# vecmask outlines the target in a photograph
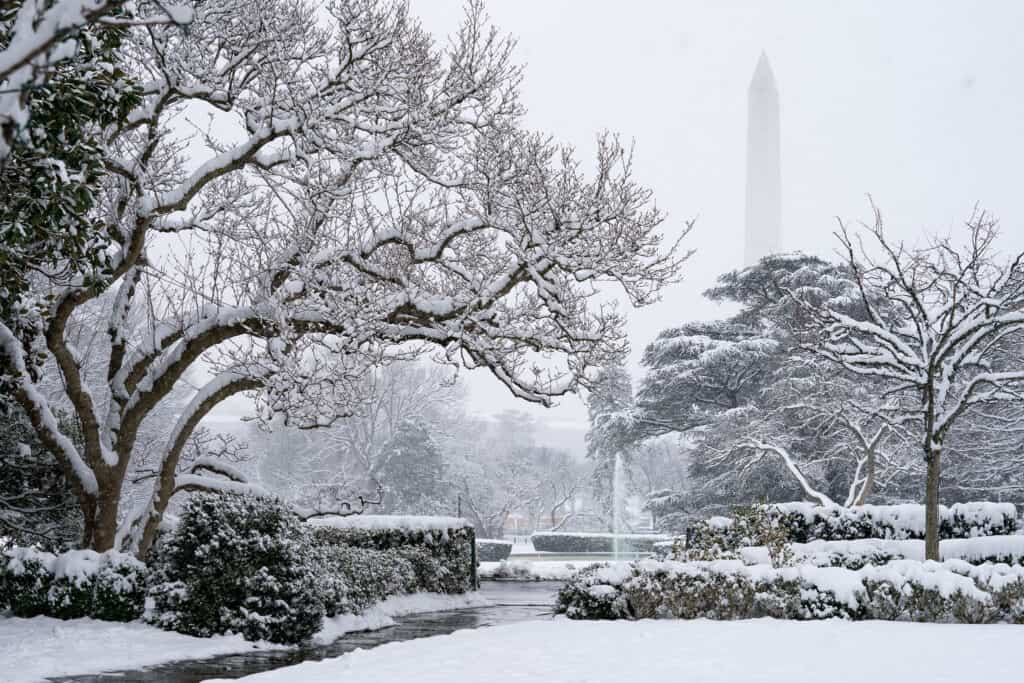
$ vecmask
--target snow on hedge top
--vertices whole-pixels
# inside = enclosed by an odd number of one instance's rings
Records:
[[[864,505],[851,508],[833,507],[825,507],[811,502],[792,502],[769,505],[783,514],[801,514],[809,525],[824,517],[844,517],[849,516],[866,518],[897,530],[923,535],[925,531],[925,506],[917,504],[877,505]],[[1015,521],[1017,517],[1016,507],[1011,503],[980,502],[956,503],[950,507],[940,506],[940,519],[961,518],[972,527],[972,533],[977,527],[977,535],[983,535],[982,528],[992,526],[999,526],[1010,520]]]
[[[535,532],[530,537],[569,537],[592,538],[642,539],[659,541],[670,540],[670,536],[659,534],[623,534],[592,532]]]
[[[144,565],[133,556],[113,551],[98,553],[92,550],[73,550],[57,555],[25,547],[16,547],[3,552],[2,556],[6,561],[6,570],[15,575],[21,575],[33,565],[37,565],[56,579],[66,579],[80,586],[106,567],[118,567],[123,566],[138,570],[144,569]]]
[[[349,516],[329,516],[311,519],[307,523],[314,526],[341,529],[378,530],[431,531],[443,531],[471,527],[471,523],[462,518],[439,516],[362,515],[353,515]]]

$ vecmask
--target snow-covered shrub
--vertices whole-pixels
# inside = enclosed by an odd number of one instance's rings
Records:
[[[15,548],[5,552],[0,567],[0,608],[10,607],[15,615],[28,617],[42,614],[63,619],[87,617],[113,621],[131,621],[141,616],[145,602],[146,566],[130,555],[110,551],[101,554],[90,550],[77,550],[55,555],[28,548]]]
[[[146,588],[148,575],[147,566],[129,554],[108,552],[103,554],[104,559],[94,577],[93,607],[89,615],[97,619],[112,621],[131,621],[141,617],[145,608]]]
[[[82,618],[89,615],[92,609],[95,578],[101,566],[102,556],[91,550],[74,550],[56,557],[52,565],[50,589],[48,591],[48,602],[47,615],[62,619]]]
[[[712,518],[704,522],[707,529],[716,531],[695,534],[692,543],[685,546],[674,545],[671,555],[672,559],[696,561],[709,561],[723,559],[742,559],[742,547],[734,544],[743,544],[763,548],[767,556],[767,562],[777,567],[791,565],[794,561],[788,530],[779,516],[770,514],[766,506],[752,506],[737,509],[735,518]]]
[[[634,553],[654,553],[654,543],[669,540],[668,536],[652,534],[577,533],[565,532],[538,532],[531,535],[531,541],[536,551],[545,552],[576,553],[593,552],[609,553],[614,551],[617,539],[620,551]]]
[[[9,608],[16,617],[31,617],[47,613],[49,604],[48,594],[52,580],[52,571],[56,556],[50,553],[42,552],[29,548],[13,548],[3,552],[3,561],[0,565],[0,606]]]
[[[248,639],[296,644],[319,630],[324,608],[315,591],[314,573],[304,559],[307,531],[301,520],[281,502],[240,495],[204,493],[193,496],[186,504],[177,527],[164,538],[152,554],[151,566],[153,577],[150,591],[155,603],[154,622],[161,627],[197,636],[208,636],[228,632],[238,632]]]
[[[307,523],[312,532],[312,542],[317,546],[346,546],[383,551],[416,548],[420,550],[405,552],[404,561],[412,563],[419,583],[408,592],[427,591],[449,593],[460,593],[475,589],[475,569],[473,562],[474,531],[469,523],[460,518],[374,515],[359,515],[348,517],[327,517],[314,519]]]
[[[558,594],[557,600],[558,610],[567,614],[570,618],[599,620],[603,619],[610,620],[630,617],[626,612],[626,602],[622,600],[620,587],[608,581],[606,571],[611,565],[606,563],[593,565],[578,572],[572,580],[563,585]]]
[[[856,571],[840,568],[748,566],[737,560],[706,562],[640,561],[627,566],[597,566],[578,573],[559,593],[557,609],[572,618],[586,619],[689,618],[733,619],[767,617],[807,620],[832,618],[974,623],[1004,621],[1019,623],[1024,613],[1024,568],[1005,565],[973,566],[957,560],[944,563],[899,561],[880,567],[868,566]]]
[[[495,562],[505,560],[509,558],[513,546],[512,542],[508,541],[492,539],[476,539],[477,562]]]
[[[805,543],[816,540],[834,541],[864,539],[923,539],[925,535],[925,511],[923,505],[867,505],[850,508],[821,506],[809,503],[798,502],[756,506],[771,522],[772,527],[780,529],[789,543]],[[947,539],[1006,535],[1013,534],[1017,527],[1017,513],[1014,504],[979,502],[940,506],[940,538]],[[687,549],[719,548],[726,551],[752,545],[760,545],[756,517],[742,511],[734,518],[716,517],[691,525],[687,531]]]

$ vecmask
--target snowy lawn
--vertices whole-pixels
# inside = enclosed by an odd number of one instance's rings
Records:
[[[1024,626],[924,624],[899,622],[795,621],[756,620],[738,621],[681,621],[597,622],[559,619],[505,625],[386,645],[321,662],[310,662],[240,679],[257,683],[336,683],[340,681],[372,681],[376,683],[476,683],[480,681],[586,683],[641,681],[648,683],[720,683],[824,681],[831,683],[927,683],[1020,680]]]
[[[0,661],[3,665],[0,679],[7,683],[24,683],[61,675],[88,674],[150,666],[167,662],[245,652],[254,649],[287,648],[281,645],[248,642],[236,635],[198,638],[159,629],[140,622],[122,623],[89,619],[61,620],[45,617],[26,619],[0,617]],[[360,615],[342,615],[325,622],[323,629],[314,637],[317,643],[328,643],[349,632],[383,628],[394,624],[393,616],[484,606],[492,603],[480,594],[452,595],[417,594],[390,598],[372,607]]]

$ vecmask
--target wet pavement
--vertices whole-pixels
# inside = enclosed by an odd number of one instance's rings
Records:
[[[260,650],[199,660],[175,662],[134,670],[49,679],[69,683],[104,682],[130,682],[195,683],[211,678],[235,678],[299,663],[337,657],[361,648],[368,649],[382,644],[451,633],[458,630],[479,628],[534,619],[549,619],[560,582],[544,581],[535,582],[483,581],[480,592],[493,602],[491,606],[396,617],[396,625],[375,631],[350,633],[328,645],[317,646],[313,645],[282,650]]]

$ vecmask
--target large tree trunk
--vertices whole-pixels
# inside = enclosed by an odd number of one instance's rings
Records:
[[[927,465],[925,509],[926,513],[926,536],[925,559],[939,561],[939,487],[941,467],[941,447],[933,445],[926,452],[925,456]]]
[[[118,523],[118,510],[120,498],[120,491],[118,486],[105,486],[101,484],[101,488],[97,503],[96,523],[93,533],[91,548],[99,553],[114,549]]]

